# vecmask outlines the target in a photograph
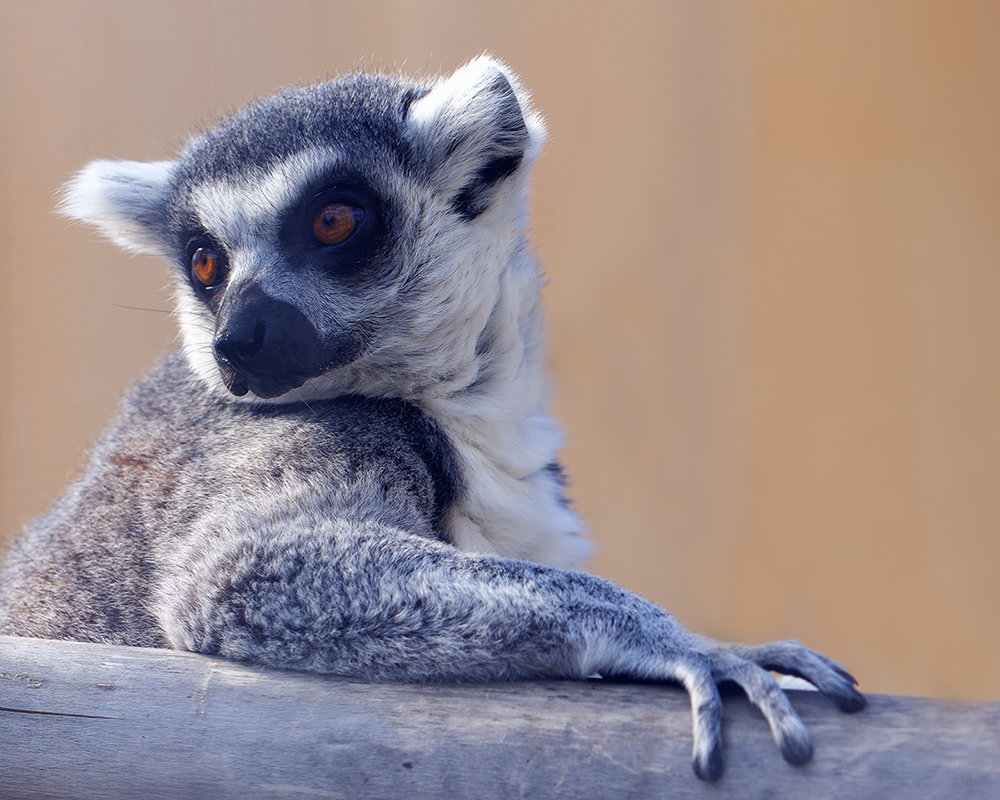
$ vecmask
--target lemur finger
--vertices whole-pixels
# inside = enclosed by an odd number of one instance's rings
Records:
[[[754,646],[740,645],[729,645],[725,648],[731,652],[762,666],[767,662],[772,662],[792,665],[805,654],[819,661],[853,685],[857,685],[857,681],[842,664],[818,651],[806,647],[796,640],[785,640],[766,643]]]
[[[743,689],[749,699],[762,713],[769,725],[774,740],[786,761],[798,765],[806,763],[811,759],[813,752],[810,735],[785,694],[771,675],[759,666],[748,661],[734,658],[727,664],[715,667],[717,677],[735,682]]]
[[[831,700],[838,709],[846,713],[852,713],[862,710],[867,704],[865,697],[853,687],[854,681],[850,675],[842,675],[836,672],[825,672],[824,667],[808,668],[801,665],[774,660],[761,662],[760,666],[766,669],[801,678],[811,683],[823,694]]]
[[[835,661],[796,642],[774,642],[750,649],[748,658],[763,668],[799,677],[813,684],[843,712],[854,713],[864,708],[867,704],[864,696],[855,689],[856,679]]]
[[[820,652],[806,647],[793,639],[785,641],[769,643],[755,648],[763,654],[770,653],[786,656],[786,660],[794,660],[796,656],[805,653],[818,660],[853,685],[857,685],[858,681],[842,664]]]
[[[722,701],[715,682],[707,665],[677,662],[669,666],[668,677],[680,681],[690,695],[693,720],[693,741],[692,766],[696,777],[706,781],[715,781],[721,776],[723,769],[721,728]]]
[[[817,651],[810,651],[817,656],[829,667],[853,686],[858,685],[858,680],[843,666],[838,662]]]

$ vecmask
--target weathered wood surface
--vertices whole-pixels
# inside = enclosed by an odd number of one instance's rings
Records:
[[[552,681],[494,685],[440,686],[366,683],[298,673],[264,670],[179,652],[0,637],[0,798],[210,798],[491,798],[498,797],[691,798],[1000,798],[1000,703],[965,705],[923,699],[875,696],[864,713],[843,716],[815,692],[793,692],[793,702],[814,735],[815,759],[805,767],[792,767],[782,760],[761,717],[739,696],[727,697],[725,713],[726,773],[716,785],[701,784],[690,769],[690,713],[686,696],[676,688],[621,683]]]

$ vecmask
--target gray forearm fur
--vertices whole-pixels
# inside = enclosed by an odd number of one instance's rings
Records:
[[[681,630],[661,609],[594,576],[514,560],[463,554],[448,546],[378,522],[320,518],[304,510],[272,511],[263,534],[261,517],[238,511],[227,518],[199,522],[228,526],[210,548],[196,531],[189,546],[180,546],[166,569],[154,602],[155,613],[171,646],[266,664],[367,678],[464,681],[543,676],[582,677],[597,671],[616,671],[623,654],[644,645],[651,652],[670,643],[665,630],[672,625],[675,639]]]

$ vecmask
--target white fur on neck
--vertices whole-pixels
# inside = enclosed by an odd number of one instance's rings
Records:
[[[477,356],[479,376],[468,388],[453,393],[429,395],[416,400],[446,432],[460,460],[464,486],[448,520],[449,534],[458,548],[473,552],[490,553],[564,567],[577,567],[590,552],[590,545],[582,536],[582,522],[564,505],[559,479],[548,467],[557,461],[563,438],[558,425],[548,412],[549,388],[545,373],[545,353],[538,293],[540,284],[538,270],[530,256],[520,253],[501,275],[498,299],[490,318],[491,333],[489,350]]]

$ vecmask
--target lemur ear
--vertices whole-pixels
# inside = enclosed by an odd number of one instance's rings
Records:
[[[177,162],[147,162],[98,160],[90,163],[64,185],[58,211],[61,215],[93,226],[119,246],[131,251],[169,257],[166,229],[167,205]]]
[[[415,149],[433,175],[435,182],[451,197],[454,210],[467,219],[474,218],[487,208],[501,183],[533,160],[545,138],[544,125],[540,116],[528,107],[526,94],[511,71],[502,63],[487,56],[481,56],[462,67],[449,77],[442,80],[425,95],[410,106],[407,119],[408,133]]]

